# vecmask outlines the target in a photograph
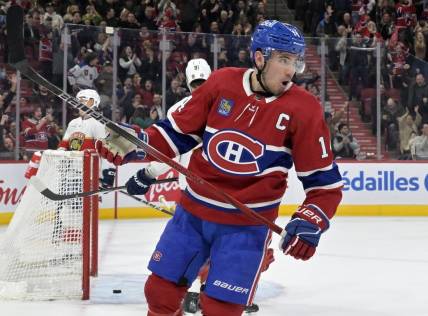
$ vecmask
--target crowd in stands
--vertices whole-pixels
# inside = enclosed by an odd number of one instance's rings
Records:
[[[64,72],[64,50],[63,31],[66,24],[70,37],[67,50],[67,89],[70,94],[85,88],[95,88],[101,96],[101,110],[106,116],[122,122],[137,124],[144,128],[166,115],[161,107],[164,100],[167,109],[190,92],[186,89],[184,70],[188,60],[199,57],[207,59],[210,65],[214,65],[213,54],[214,34],[218,50],[217,66],[251,67],[248,45],[254,26],[267,18],[266,0],[189,0],[138,0],[37,1],[24,1],[25,15],[24,33],[26,54],[43,76],[62,88]],[[338,82],[347,87],[350,102],[360,102],[362,119],[376,123],[375,96],[363,98],[368,89],[374,90],[376,77],[375,52],[352,49],[375,47],[379,41],[386,48],[382,50],[382,127],[388,150],[396,150],[402,159],[419,157],[426,149],[423,141],[425,126],[428,122],[428,93],[426,79],[428,75],[426,42],[428,38],[428,25],[422,1],[400,0],[359,1],[345,0],[288,0],[289,7],[295,10],[295,18],[302,23],[306,36],[327,38],[328,65],[337,75]],[[21,145],[28,151],[55,147],[63,132],[60,126],[62,116],[60,104],[42,87],[35,87],[23,80],[21,101],[20,134]],[[0,152],[13,152],[16,141],[13,97],[16,89],[16,79],[0,65],[0,119]],[[359,154],[358,140],[353,136],[345,119],[346,107],[333,111],[326,96],[326,119],[331,126],[332,147],[337,158],[356,158]],[[309,70],[294,81],[320,97],[319,75]],[[162,94],[162,40],[167,38],[169,47],[166,57],[166,91]],[[4,31],[4,20],[0,18],[0,58],[8,55]],[[118,45],[117,86],[113,88],[113,53]],[[118,28],[118,40],[108,31],[109,27]],[[116,111],[112,109],[113,91],[117,92]],[[78,114],[68,109],[67,122]],[[308,40],[308,44],[319,45],[319,40]],[[5,11],[6,1],[0,11]],[[24,151],[20,158],[27,158]]]
[[[213,64],[212,52],[213,34],[218,35],[219,58],[218,67],[230,66],[251,67],[248,51],[249,36],[255,25],[266,18],[265,1],[229,1],[209,0],[183,1],[157,0],[58,1],[25,1],[20,2],[25,12],[24,33],[26,56],[42,75],[62,88],[64,72],[64,26],[68,24],[70,38],[67,51],[67,92],[74,94],[83,88],[95,88],[101,96],[101,109],[104,115],[120,121],[140,125],[144,129],[165,115],[162,106],[162,98],[166,99],[166,110],[189,93],[186,87],[184,71],[187,61],[192,58],[203,57]],[[22,80],[20,107],[20,145],[23,149],[19,157],[26,160],[30,152],[41,149],[56,148],[63,132],[60,126],[62,115],[60,103],[43,88],[35,86],[26,80]],[[7,52],[5,36],[5,13],[11,2],[0,3],[0,62],[1,77],[0,98],[0,151],[3,158],[13,159],[16,141],[15,130],[15,102],[16,78],[9,69],[5,68]],[[162,65],[160,44],[162,31],[166,31],[170,45],[166,63],[167,90],[162,94]],[[118,63],[117,86],[113,88],[113,35],[106,31],[108,27],[118,28]],[[117,97],[117,112],[112,111],[113,93],[114,89]],[[75,111],[67,110],[67,122],[77,116]]]
[[[400,159],[419,159],[423,156],[421,149],[417,152],[413,149],[415,145],[414,136],[423,137],[424,124],[428,124],[428,86],[426,81],[428,77],[427,51],[428,33],[428,1],[419,0],[288,0],[288,7],[295,9],[295,19],[301,21],[304,31],[313,38],[325,38],[328,65],[330,70],[337,73],[337,80],[348,92],[349,100],[360,104],[360,113],[363,120],[372,123],[373,134],[376,134],[376,55],[375,48],[377,43],[381,43],[381,112],[382,132],[387,150]],[[342,122],[336,122],[333,145],[333,149],[338,157],[357,157],[358,151],[348,149],[347,154],[343,156],[343,146],[337,146],[339,139],[344,139]]]

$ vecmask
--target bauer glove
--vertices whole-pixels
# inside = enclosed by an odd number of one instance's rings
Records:
[[[115,165],[121,165],[126,163],[132,160],[141,160],[145,158],[146,154],[143,150],[136,148],[138,147],[115,132],[107,128],[107,135],[105,139],[101,139],[97,140],[95,145],[97,151],[102,158],[104,158]],[[121,124],[118,125],[132,135],[137,137],[147,143],[148,138],[146,133],[139,127],[135,125]]]
[[[126,186],[127,192],[132,195],[143,195],[147,193],[151,185],[156,182],[155,178],[153,178],[146,174],[146,170],[145,169],[141,169],[133,176],[127,181]]]
[[[102,186],[107,187],[112,187],[114,184],[114,182],[116,174],[116,169],[114,168],[110,168],[102,170],[102,177],[100,180]]]
[[[318,207],[308,204],[310,205],[302,205],[294,214],[281,235],[282,237],[279,246],[285,255],[290,255],[296,259],[307,260],[312,257],[315,252],[318,245],[321,234],[329,228],[329,219]]]

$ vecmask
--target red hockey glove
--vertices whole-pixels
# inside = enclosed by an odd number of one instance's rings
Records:
[[[280,241],[280,248],[284,253],[286,255],[290,255],[297,259],[307,260],[312,257],[315,252],[318,245],[321,234],[329,228],[329,219],[319,208],[314,205],[302,205],[294,214],[292,218],[285,228]]]

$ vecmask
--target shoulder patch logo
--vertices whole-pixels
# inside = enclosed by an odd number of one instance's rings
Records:
[[[218,108],[218,113],[221,115],[225,116],[229,116],[232,110],[234,105],[234,101],[230,99],[221,98]]]

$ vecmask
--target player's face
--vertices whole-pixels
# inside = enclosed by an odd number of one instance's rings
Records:
[[[263,77],[265,86],[275,95],[279,95],[283,93],[287,85],[292,79],[296,71],[296,64],[298,59],[298,55],[287,53],[273,51],[271,57],[268,61],[265,69]]]
[[[92,107],[94,103],[94,99],[90,98],[89,99],[81,97],[80,96],[79,101],[84,104],[88,107]],[[79,110],[79,113],[81,117],[86,119],[86,118],[90,117],[81,110]]]

